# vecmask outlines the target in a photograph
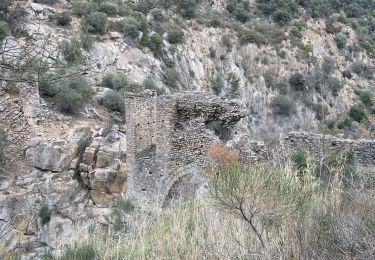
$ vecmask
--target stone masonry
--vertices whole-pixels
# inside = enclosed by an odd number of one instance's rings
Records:
[[[126,118],[127,154],[128,180],[128,195],[135,203],[148,209],[157,208],[163,205],[173,185],[181,180],[184,176],[194,176],[203,171],[207,161],[207,152],[214,143],[227,143],[235,133],[235,124],[246,115],[244,109],[238,102],[223,99],[208,93],[187,92],[178,95],[157,97],[156,92],[147,91],[141,94],[133,94],[127,93],[125,97]],[[253,153],[248,157],[254,160]],[[196,186],[194,182],[186,185]],[[190,180],[193,178],[184,178]]]
[[[301,132],[291,132],[285,140],[286,145],[293,150],[298,151],[307,151],[312,156],[316,158],[321,158],[323,151],[328,152],[339,150],[346,150],[352,153],[358,166],[366,168],[374,169],[375,165],[375,140],[371,140],[359,139],[360,140],[343,139],[328,135],[316,134]]]

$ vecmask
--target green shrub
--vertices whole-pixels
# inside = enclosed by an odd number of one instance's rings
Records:
[[[148,46],[155,54],[160,53],[162,49],[163,45],[163,40],[159,34],[158,33],[154,33],[149,37]]]
[[[293,89],[297,91],[301,91],[305,89],[306,83],[306,81],[304,77],[301,73],[296,73],[292,75],[291,75],[289,79],[289,84]]]
[[[77,151],[78,154],[81,158],[84,153],[86,149],[91,143],[92,139],[90,135],[85,134],[83,135],[82,135],[78,142]]]
[[[178,28],[168,31],[168,38],[167,38],[169,43],[173,44],[177,44],[182,43],[184,38],[184,34],[182,30]]]
[[[83,26],[84,30],[89,32],[92,33],[98,33],[102,34],[105,33],[107,23],[108,19],[107,14],[99,12],[93,12],[95,13],[91,13],[83,22]]]
[[[62,251],[62,255],[57,258],[57,260],[90,260],[97,259],[95,249],[93,244],[88,243],[86,244],[75,245],[71,245],[65,246],[65,247]]]
[[[351,65],[351,70],[358,75],[362,75],[365,70],[366,70],[367,66],[367,64],[360,60],[356,60],[358,61],[354,61]]]
[[[53,100],[58,109],[62,112],[70,114],[74,114],[78,113],[81,108],[91,99],[93,93],[91,88],[89,84],[85,78],[80,76],[69,78],[61,82],[59,86],[56,94],[53,98]]]
[[[56,84],[55,84],[49,80],[50,77],[54,77],[54,75],[52,75],[49,73],[47,73],[38,83],[38,87],[40,95],[43,96],[52,97],[56,95],[58,89],[57,88]]]
[[[108,88],[115,90],[126,90],[129,84],[127,77],[125,75],[119,74],[108,73],[103,77],[101,85]]]
[[[172,89],[177,89],[180,83],[181,78],[180,75],[176,69],[172,68],[167,68],[164,72],[164,78],[165,84],[169,87],[174,88]]]
[[[227,50],[232,50],[233,46],[232,39],[231,41],[231,36],[229,34],[225,34],[221,39],[222,44],[226,47]]]
[[[152,12],[152,16],[155,21],[157,21],[161,22],[165,20],[165,17],[162,11],[163,10],[156,8],[158,9],[154,9]]]
[[[296,112],[296,105],[294,100],[288,96],[284,95],[278,95],[272,100],[271,105],[273,112],[276,115],[288,116]]]
[[[83,62],[84,58],[81,47],[81,42],[76,38],[74,38],[69,41],[70,40],[64,40],[60,43],[59,48],[61,53],[64,57],[65,60],[70,63],[78,63]]]
[[[177,9],[182,16],[186,18],[191,18],[195,17],[196,13],[197,6],[197,2],[194,0],[176,0],[177,8]]]
[[[81,32],[80,36],[80,40],[81,46],[84,50],[88,51],[92,49],[94,42],[95,39],[89,34],[87,33]]]
[[[125,91],[135,93],[140,93],[144,91],[144,86],[140,84],[135,83],[131,83],[126,89]]]
[[[51,213],[50,209],[46,206],[44,206],[40,209],[39,214],[39,216],[41,220],[42,225],[44,225],[50,222],[51,217]]]
[[[365,110],[360,106],[359,105],[355,105],[351,107],[349,111],[349,116],[354,120],[358,122],[361,122],[368,118],[367,117]]]
[[[124,221],[124,218],[129,214],[133,212],[135,208],[134,204],[129,200],[121,200],[114,206],[111,213],[113,222],[113,227],[114,231],[120,233],[127,232],[128,226]]]
[[[308,165],[308,155],[306,153],[302,152],[298,152],[292,155],[292,161],[297,170],[302,171],[306,169],[307,169]]]
[[[125,108],[124,99],[122,93],[123,92],[113,91],[115,90],[110,90],[108,91],[107,91],[103,98],[102,103],[105,107],[112,111],[116,111],[122,113],[124,112]]]
[[[344,34],[340,33],[336,35],[334,39],[338,49],[344,49],[346,46],[347,42],[347,38]]]
[[[7,140],[7,135],[5,131],[1,128],[0,129],[0,165],[4,163],[5,157],[5,149],[7,145],[8,141]]]
[[[266,87],[270,88],[271,89],[275,89],[277,84],[277,81],[275,77],[273,72],[271,70],[267,70],[263,75],[263,76],[265,80]]]
[[[246,8],[241,8],[240,6],[236,6],[236,7],[233,12],[233,14],[237,20],[238,20],[243,23],[246,23],[250,18],[250,14],[249,10],[244,9]]]
[[[1,47],[1,42],[2,42],[4,38],[10,34],[10,29],[8,23],[4,21],[0,21],[0,45]]]
[[[56,20],[58,25],[63,26],[69,26],[72,20],[69,13],[65,12],[61,12],[63,13],[58,13],[56,16]]]
[[[211,87],[216,95],[222,94],[221,93],[225,86],[225,83],[223,77],[221,75],[217,75],[213,80],[211,84]]]
[[[367,90],[368,91],[364,91],[360,93],[360,98],[363,104],[364,104],[369,107],[373,106],[373,105],[375,101],[375,96],[373,91]]]
[[[327,84],[329,88],[334,96],[338,96],[338,95],[340,91],[343,87],[344,86],[344,82],[335,77],[331,76],[327,78]]]
[[[211,59],[217,58],[216,57],[216,51],[213,47],[209,47],[209,55]]]
[[[142,84],[144,88],[145,89],[156,90],[158,95],[160,95],[164,94],[164,93],[163,89],[159,88],[156,84],[152,78],[146,78],[143,82]]]
[[[71,1],[73,13],[79,16],[81,16],[88,15],[97,10],[97,5],[94,3],[90,1],[86,0],[73,0]]]
[[[293,17],[292,16],[291,14],[283,10],[277,10],[273,15],[273,17],[274,21],[281,25],[285,25],[286,24],[290,21],[291,21]]]
[[[329,75],[335,70],[336,66],[336,64],[334,60],[330,57],[325,57],[322,65],[322,69],[325,74],[325,75]]]
[[[266,37],[261,33],[253,29],[247,30],[248,29],[244,29],[240,31],[239,36],[240,40],[242,44],[249,43],[254,43],[258,46],[260,46],[268,43],[267,37]]]
[[[125,17],[120,21],[116,22],[114,26],[116,30],[123,33],[127,36],[130,36],[134,38],[138,37],[139,33],[142,29],[142,27],[141,25],[135,18],[131,17]]]
[[[119,13],[119,9],[117,4],[113,2],[107,1],[100,3],[99,10],[100,8],[100,11],[105,13],[110,16],[114,16],[118,14]]]

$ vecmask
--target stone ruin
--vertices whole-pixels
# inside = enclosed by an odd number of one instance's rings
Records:
[[[250,161],[265,159],[265,149],[261,143],[250,143],[248,138],[241,138],[241,144],[232,141],[237,133],[236,123],[246,115],[244,108],[236,101],[223,99],[209,93],[186,92],[178,95],[157,97],[156,92],[150,91],[142,94],[127,94],[125,98],[126,114],[127,156],[128,180],[128,195],[138,205],[147,208],[152,208],[169,205],[176,197],[193,197],[201,183],[201,179],[199,173],[203,172],[208,160],[207,152],[212,145],[221,143],[230,144],[240,152],[240,156]],[[179,194],[185,190],[187,194]]]
[[[291,132],[285,139],[286,146],[290,148],[294,151],[298,151],[307,152],[313,157],[319,159],[323,156],[323,153],[328,153],[334,151],[347,151],[352,153],[354,157],[355,162],[358,166],[362,168],[366,168],[370,170],[375,171],[375,140],[357,139],[359,140],[345,139],[336,137],[329,135],[315,134],[311,133],[299,132]]]

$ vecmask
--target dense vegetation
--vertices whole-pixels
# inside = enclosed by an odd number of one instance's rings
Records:
[[[216,162],[208,172],[207,177],[209,193],[204,197],[175,207],[155,219],[144,218],[138,219],[139,223],[147,223],[133,232],[129,232],[128,227],[117,223],[118,219],[133,214],[133,207],[130,202],[126,202],[114,212],[114,225],[110,232],[97,231],[92,233],[87,240],[82,240],[80,236],[64,249],[63,259],[68,259],[72,255],[90,254],[91,258],[113,259],[181,258],[188,255],[194,259],[226,258],[231,259],[270,259],[275,258],[290,259],[296,256],[302,259],[341,259],[349,257],[356,258],[370,258],[374,256],[375,225],[373,220],[375,216],[373,195],[375,191],[374,177],[355,169],[351,155],[344,151],[328,154],[319,162],[302,153],[296,154],[291,163],[271,167],[262,165],[246,166],[236,164],[237,156],[229,150],[221,153],[216,150],[209,153]]]

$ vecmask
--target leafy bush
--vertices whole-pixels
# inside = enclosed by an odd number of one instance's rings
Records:
[[[119,74],[108,73],[103,77],[101,85],[108,88],[115,90],[124,90],[128,87],[129,83],[127,78],[125,75]]]
[[[334,39],[338,49],[344,49],[346,46],[347,42],[347,38],[344,34],[340,33],[336,35]]]
[[[325,74],[326,75],[330,75],[335,69],[336,68],[336,64],[334,60],[330,57],[324,57],[323,63],[322,65],[322,69]]]
[[[332,92],[333,95],[336,96],[338,95],[340,91],[343,87],[344,86],[344,82],[335,77],[330,76],[327,80],[327,84],[329,88]]]
[[[241,6],[237,5],[233,11],[234,12],[232,12],[236,19],[243,23],[246,23],[250,18],[250,14],[249,10],[246,9]]]
[[[276,115],[288,116],[296,112],[296,105],[294,100],[288,96],[284,95],[278,95],[272,100],[271,105],[273,112]]]
[[[216,51],[213,47],[209,47],[209,55],[211,59],[217,58],[216,57]]]
[[[112,90],[108,90],[110,91],[107,91],[104,97],[103,96],[102,104],[107,108],[112,111],[116,111],[122,113],[124,112],[125,108],[124,99],[122,93],[122,92]]]
[[[221,75],[217,75],[212,81],[211,86],[212,89],[216,95],[222,94],[221,93],[225,86],[225,83],[223,77]]]
[[[165,84],[169,87],[174,88],[172,89],[177,89],[180,83],[181,78],[180,75],[176,69],[172,68],[167,68],[164,72],[164,78]]]
[[[306,153],[302,152],[298,152],[292,155],[292,161],[297,170],[302,171],[306,169],[307,169],[308,165],[308,155]]]
[[[131,83],[126,89],[125,91],[130,92],[136,93],[140,93],[144,91],[144,89],[143,85],[135,83]]]
[[[83,62],[84,58],[81,47],[81,42],[76,38],[74,38],[69,41],[70,40],[64,40],[60,43],[59,48],[61,53],[64,57],[67,62],[72,63],[78,63]]]
[[[91,136],[86,134],[85,134],[83,135],[82,135],[78,142],[77,152],[80,157],[83,155],[86,149],[90,144],[92,140]]]
[[[143,82],[142,84],[144,88],[144,89],[155,90],[156,90],[156,91],[158,95],[162,95],[164,93],[163,89],[159,88],[156,84],[152,78],[146,78]]]
[[[296,74],[291,75],[289,79],[289,84],[294,90],[299,91],[305,90],[304,89],[306,85],[306,81],[304,77],[301,73],[294,73]]]
[[[93,12],[95,13],[91,13],[83,22],[83,26],[84,30],[93,33],[98,33],[102,34],[105,33],[107,23],[108,19],[107,15],[105,13],[97,12]]]
[[[0,21],[0,45],[1,47],[1,43],[4,38],[10,34],[10,29],[8,23],[4,21]]]
[[[157,21],[161,22],[165,20],[165,17],[161,9],[156,8],[156,10],[155,8],[152,12],[152,16],[155,21]]]
[[[373,92],[374,91],[366,90],[368,91],[364,91],[360,93],[360,98],[362,102],[362,103],[369,107],[373,106],[373,105],[375,101],[375,96]]]
[[[168,31],[168,42],[170,42],[172,44],[177,44],[182,43],[184,38],[184,34],[182,30],[178,28]]]
[[[63,13],[58,13],[56,16],[57,24],[61,26],[69,26],[72,20],[69,13],[65,12],[61,12]]]
[[[38,83],[38,87],[40,95],[43,96],[51,97],[55,96],[57,92],[57,88],[56,84],[55,84],[48,79],[53,77],[55,76],[49,73],[46,73],[40,80]]]
[[[158,33],[154,33],[149,37],[148,46],[155,54],[160,53],[162,49],[163,45],[163,40],[159,34]]]
[[[231,50],[233,48],[233,44],[231,38],[231,36],[227,34],[225,34],[221,39],[222,44],[226,47],[227,50]]]
[[[273,15],[273,17],[274,21],[281,25],[285,25],[286,24],[290,21],[292,20],[292,15],[289,13],[283,10],[277,10]]]
[[[176,0],[177,8],[177,9],[182,16],[186,18],[191,18],[195,17],[196,13],[197,6],[197,2],[194,0]]]
[[[116,30],[123,33],[128,36],[130,36],[134,38],[138,37],[139,33],[142,29],[142,26],[135,18],[131,17],[125,17],[127,18],[123,18],[122,20],[115,23],[114,26]]]
[[[93,92],[89,84],[85,78],[80,76],[76,76],[78,77],[74,77],[66,79],[59,84],[58,89],[56,94],[53,98],[53,100],[58,109],[62,112],[70,114],[76,114],[91,98]]]
[[[274,74],[271,70],[267,70],[263,75],[263,76],[265,80],[266,87],[267,87],[271,89],[275,89],[277,84],[277,81]]]
[[[367,117],[366,113],[362,107],[358,105],[355,105],[351,107],[349,111],[349,116],[354,120],[358,122],[361,122],[368,118]]]
[[[39,214],[39,216],[41,220],[42,225],[44,225],[50,222],[51,217],[51,213],[50,209],[46,206],[44,206],[40,209]]]
[[[81,46],[84,50],[88,51],[92,49],[94,42],[95,39],[89,34],[87,33],[81,32],[80,36],[80,40]]]
[[[110,16],[114,16],[118,14],[119,13],[119,9],[117,4],[113,2],[107,1],[100,3],[100,5],[99,7],[101,12],[103,12]]]
[[[5,149],[7,145],[8,141],[7,140],[7,135],[5,131],[1,128],[0,129],[0,165],[4,163],[5,157]]]
[[[358,61],[354,61],[351,65],[351,70],[358,75],[362,75],[365,70],[366,70],[367,66],[367,64],[360,60],[356,60]]]
[[[97,10],[97,5],[94,3],[90,1],[86,0],[73,0],[71,1],[73,13],[79,16],[81,16],[88,15]]]
[[[254,43],[258,46],[260,46],[268,43],[267,37],[266,37],[261,33],[253,29],[247,30],[248,29],[244,29],[240,31],[239,36],[240,40],[242,44],[249,43]]]

